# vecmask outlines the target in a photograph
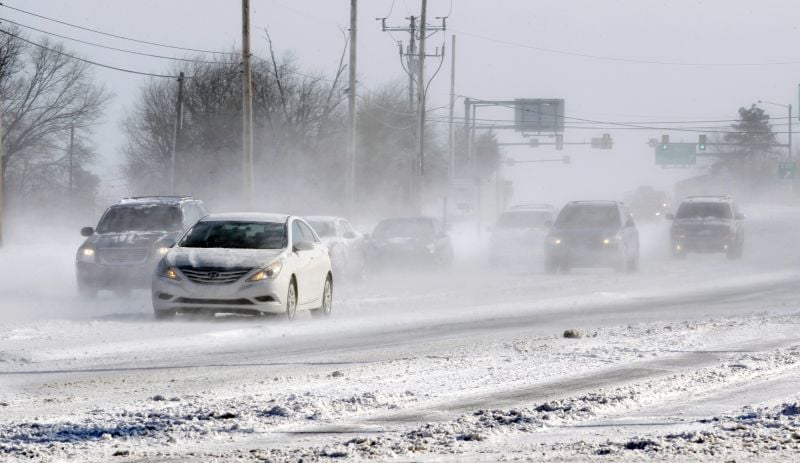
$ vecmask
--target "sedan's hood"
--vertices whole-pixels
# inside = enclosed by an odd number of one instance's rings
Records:
[[[250,268],[265,267],[285,254],[285,250],[232,249],[218,248],[191,248],[177,247],[170,250],[166,257],[166,261],[170,265],[178,267],[207,268]]]
[[[505,229],[495,229],[492,234],[493,239],[501,241],[513,241],[518,242],[544,239],[548,232],[548,229],[540,228],[507,228]]]
[[[87,243],[98,248],[120,248],[131,247],[135,248],[150,247],[160,240],[176,240],[181,232],[126,232],[124,233],[117,233],[95,234],[87,239]]]

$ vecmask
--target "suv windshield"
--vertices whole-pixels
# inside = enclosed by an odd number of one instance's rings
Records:
[[[141,205],[134,205],[116,206],[109,209],[103,216],[97,228],[97,233],[119,233],[143,231],[178,231],[182,229],[182,215],[179,206],[159,205]]]
[[[179,247],[198,248],[226,248],[249,249],[280,249],[287,246],[287,235],[285,223],[269,222],[239,222],[217,221],[201,221],[192,228],[179,243]]]
[[[517,211],[513,212],[506,212],[501,215],[498,221],[497,226],[498,229],[512,229],[535,228],[543,228],[547,226],[547,222],[552,220],[550,212],[545,211]]]
[[[616,205],[578,204],[571,204],[566,206],[559,215],[555,223],[555,228],[566,229],[589,228],[619,228],[621,224],[618,211]]]
[[[335,237],[336,233],[333,221],[307,221],[311,226],[317,233],[320,237]]]
[[[682,203],[676,215],[676,219],[689,219],[696,218],[700,219],[705,218],[728,219],[733,219],[731,208],[727,203],[717,202],[702,203],[698,202]]]
[[[398,238],[427,238],[433,236],[433,224],[430,219],[421,218],[417,219],[391,219],[380,222],[376,227],[373,234],[374,237],[379,239]]]

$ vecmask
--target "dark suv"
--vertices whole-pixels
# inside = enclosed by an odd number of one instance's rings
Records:
[[[675,215],[667,215],[673,221],[670,232],[672,255],[677,258],[684,257],[688,252],[707,253],[723,252],[731,259],[737,259],[742,256],[744,243],[744,228],[742,222],[745,218],[732,198],[728,196],[692,196],[683,201],[680,205]]]
[[[639,234],[632,217],[630,213],[622,203],[614,201],[577,201],[569,203],[561,210],[546,239],[545,248],[545,271],[553,274],[560,270],[567,271],[572,267],[612,267],[618,271],[637,271],[639,263]]]
[[[96,228],[88,227],[81,228],[81,234],[87,238],[78,250],[76,258],[77,283],[80,294],[87,297],[94,297],[100,289],[109,289],[119,293],[126,293],[132,289],[149,287],[153,271],[158,261],[174,243],[183,231],[208,214],[203,202],[190,197],[152,196],[127,198],[111,206],[103,214]]]
[[[378,223],[369,239],[368,256],[370,266],[376,270],[388,265],[409,264],[427,264],[437,266],[447,266],[452,263],[454,254],[451,240],[440,220],[429,217],[407,217],[386,219]]]

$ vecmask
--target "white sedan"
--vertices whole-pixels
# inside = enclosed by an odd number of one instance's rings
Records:
[[[191,227],[166,254],[160,262],[153,277],[152,298],[156,319],[173,318],[176,313],[230,313],[245,314],[280,313],[291,319],[295,317],[297,310],[311,310],[312,316],[330,316],[332,305],[333,277],[327,248],[308,224],[300,218],[286,215],[250,213],[208,215]]]

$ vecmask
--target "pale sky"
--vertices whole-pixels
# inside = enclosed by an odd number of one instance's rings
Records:
[[[432,36],[429,47],[450,43],[450,33],[457,36],[456,94],[485,99],[565,98],[567,116],[605,121],[666,121],[734,119],[738,106],[748,106],[759,99],[797,106],[800,69],[798,18],[800,3],[792,0],[711,0],[707,1],[593,0],[429,0],[429,23],[449,13],[447,32]],[[63,21],[139,39],[198,49],[227,50],[240,44],[240,0],[10,0],[5,4]],[[603,151],[580,147],[557,152],[550,149],[508,148],[506,155],[520,160],[570,155],[573,164],[532,164],[506,169],[506,175],[515,182],[516,202],[614,197],[643,183],[665,188],[694,171],[656,169],[647,140],[668,132],[660,130],[607,130],[616,140],[615,150]],[[251,0],[254,53],[266,55],[262,29],[268,27],[277,50],[293,52],[307,70],[333,72],[344,44],[341,30],[348,28],[350,0]],[[358,81],[371,88],[405,77],[397,55],[396,39],[407,40],[407,33],[383,33],[376,18],[389,15],[389,25],[406,25],[409,14],[419,15],[419,0],[360,0],[359,5]],[[110,175],[109,188],[122,183],[116,170],[123,139],[118,125],[147,78],[98,68],[95,77],[116,95],[95,135],[103,158],[98,171]],[[0,17],[67,36],[150,53],[181,56],[181,52],[99,36],[0,7]],[[172,67],[169,61],[128,55],[65,41],[68,48],[90,59],[110,65],[157,73]],[[447,105],[450,75],[449,59],[431,87],[429,107]],[[566,130],[565,141],[582,141],[601,136],[602,130]],[[514,111],[486,109],[478,117],[511,119]],[[697,133],[671,132],[673,141],[696,141]],[[513,131],[500,131],[501,142],[522,141]],[[786,108],[763,106],[774,117],[786,117]],[[464,115],[461,99],[456,105],[458,117]],[[785,133],[785,124],[775,128]],[[29,31],[30,38],[42,34]]]

